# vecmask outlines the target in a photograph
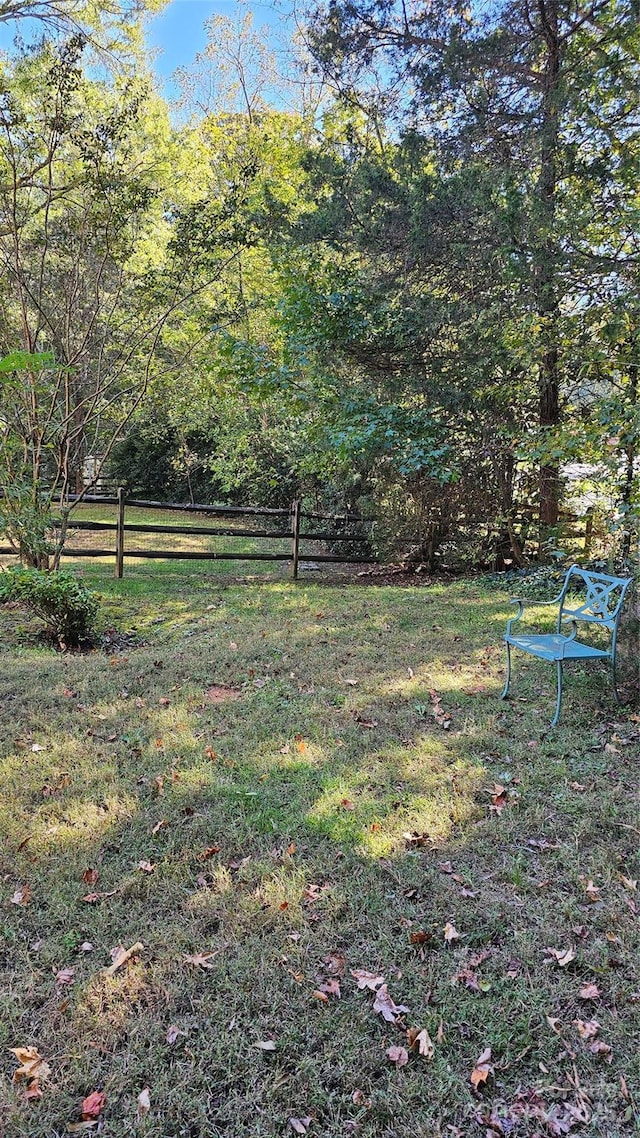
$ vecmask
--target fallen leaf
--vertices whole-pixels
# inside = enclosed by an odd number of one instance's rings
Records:
[[[92,892],[82,897],[82,901],[89,904],[96,904],[102,900],[115,895],[120,890],[116,889],[108,892]]]
[[[576,959],[576,954],[572,948],[564,949],[556,949],[548,947],[543,951],[555,960],[560,967],[564,967],[566,966]]]
[[[34,1088],[31,1097],[38,1098],[42,1096],[39,1084],[40,1080],[45,1081],[51,1072],[51,1068],[39,1053],[36,1047],[18,1047],[9,1049],[15,1056],[20,1065],[13,1074],[12,1083],[17,1084],[23,1081],[27,1084],[27,1089]]]
[[[600,995],[600,991],[595,983],[588,983],[581,988],[579,992],[580,998],[584,1000],[593,1000],[598,999]]]
[[[446,862],[439,863],[439,867],[440,871],[448,875],[453,874],[453,869],[452,865],[450,861],[444,861]]]
[[[186,1032],[173,1025],[170,1025],[167,1030],[166,1035],[166,1042],[171,1045],[177,1042],[178,1038],[181,1036],[187,1036]]]
[[[328,1002],[328,995],[322,990],[318,989],[312,992],[312,997],[322,1002]]]
[[[385,984],[385,978],[383,976],[363,970],[351,970],[351,974],[357,982],[358,989],[362,990],[367,989],[374,991],[381,985]]]
[[[138,865],[138,869],[146,874],[150,874],[154,873],[157,867],[156,864],[152,863],[147,860],[141,860]]]
[[[83,1121],[97,1119],[103,1111],[106,1104],[106,1095],[102,1092],[94,1091],[83,1100],[81,1107],[81,1113]]]
[[[574,1023],[581,1038],[587,1041],[593,1039],[601,1028],[599,1022],[594,1020],[590,1021],[584,1021],[578,1018]]]
[[[270,1052],[276,1050],[276,1043],[272,1040],[267,1040],[265,1041],[258,1041],[253,1044],[253,1046],[261,1050]]]
[[[403,1005],[396,1005],[389,993],[388,988],[386,984],[382,984],[377,990],[373,1006],[374,1013],[381,1014],[386,1022],[395,1023],[398,1016],[409,1011],[407,1007]]]
[[[414,831],[412,832],[404,832],[402,836],[408,847],[414,847],[421,848],[427,845],[432,845],[432,840],[427,832],[421,833]]]
[[[339,980],[335,978],[331,978],[319,985],[319,991],[329,997],[334,996],[341,999],[341,992]]]
[[[407,1032],[407,1038],[411,1049],[415,1050],[428,1061],[434,1057],[435,1048],[427,1030],[425,1029],[410,1028]]]
[[[165,707],[170,705],[171,701],[168,697],[160,697],[158,700],[158,704],[161,706]]]
[[[417,945],[423,944],[433,939],[433,933],[422,931],[417,931],[412,933],[411,933],[409,938],[410,944]]]
[[[589,902],[594,903],[600,901],[600,888],[595,885],[593,881],[589,879],[585,887],[585,892]]]
[[[373,729],[378,727],[378,721],[366,718],[358,712],[355,712],[353,717],[356,723],[360,726],[367,729]]]
[[[407,1050],[401,1046],[390,1046],[386,1052],[387,1057],[398,1067],[402,1067],[408,1064],[409,1058]]]
[[[13,894],[10,900],[11,903],[17,905],[27,905],[31,898],[31,890],[29,885],[25,884],[17,889]]]
[[[505,807],[508,803],[508,795],[507,790],[502,784],[496,783],[488,792],[491,796],[492,803],[489,809],[498,815],[500,815]]]
[[[214,967],[210,960],[217,954],[214,952],[209,952],[207,953],[198,953],[190,955],[186,955],[182,958],[184,963],[207,970],[213,969]]]
[[[307,1134],[312,1122],[311,1117],[306,1116],[301,1118],[291,1117],[288,1122],[296,1134],[303,1135]]]
[[[151,835],[156,835],[160,830],[168,825],[167,819],[160,819],[154,826],[151,831]]]
[[[144,1088],[138,1096],[137,1105],[137,1117],[140,1122],[149,1112],[151,1106],[150,1099],[150,1092],[148,1088]]]
[[[590,1053],[603,1058],[610,1063],[612,1060],[612,1047],[600,1040],[596,1040],[590,1044],[589,1049]]]
[[[218,845],[214,845],[204,849],[200,856],[201,860],[208,860],[220,851],[221,847]]]
[[[59,986],[68,986],[74,983],[75,975],[75,970],[72,968],[67,968],[56,972],[56,980]]]
[[[476,1064],[469,1079],[476,1090],[481,1083],[486,1083],[488,1077],[494,1073],[494,1068],[491,1062],[492,1053],[490,1048],[486,1048],[477,1059]]]
[[[85,884],[90,885],[96,885],[99,879],[99,873],[95,868],[89,868],[82,872],[82,880]]]
[[[451,922],[447,922],[443,929],[444,938],[447,943],[451,943],[455,940],[460,939],[460,935]]]
[[[78,952],[89,953],[93,951],[94,947],[92,943],[85,940],[78,948]]]
[[[630,879],[620,873],[619,878],[623,886],[627,891],[634,892],[637,890],[638,883],[638,879]]]
[[[344,955],[339,952],[332,952],[323,958],[323,963],[328,973],[333,976],[343,976],[345,973],[346,963]]]
[[[343,809],[350,811],[355,811],[355,805],[353,801],[347,798],[343,798],[340,803]]]

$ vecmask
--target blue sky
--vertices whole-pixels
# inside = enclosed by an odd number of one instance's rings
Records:
[[[272,29],[273,36],[281,35],[286,23],[285,13],[292,8],[288,0],[275,0],[275,2],[246,0],[241,4],[236,0],[171,0],[166,9],[149,21],[147,36],[149,45],[156,50],[154,68],[163,86],[165,94],[170,98],[176,92],[170,79],[176,68],[189,65],[206,44],[205,22],[211,15],[220,14],[233,18],[238,12],[250,10],[254,17],[254,29],[267,25]],[[11,48],[17,28],[15,22],[0,24],[0,48]],[[24,21],[19,28],[26,39],[30,37],[29,21]]]

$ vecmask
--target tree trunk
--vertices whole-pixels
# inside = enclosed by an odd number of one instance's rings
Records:
[[[539,424],[544,436],[558,426],[560,419],[560,405],[559,306],[556,285],[556,244],[554,233],[556,216],[557,162],[559,139],[558,109],[561,66],[561,50],[559,33],[557,0],[538,0],[537,8],[546,54],[542,79],[540,172],[538,182],[540,216],[534,258],[534,279],[537,313],[541,321],[541,356],[539,370]],[[560,483],[558,464],[547,462],[541,465],[539,475],[539,517],[542,532],[556,525],[558,519]]]

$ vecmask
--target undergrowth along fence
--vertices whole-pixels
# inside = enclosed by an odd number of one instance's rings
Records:
[[[68,540],[62,551],[62,557],[85,558],[114,558],[114,575],[123,578],[125,559],[160,559],[289,562],[291,578],[296,579],[303,562],[348,564],[369,563],[377,559],[370,549],[370,522],[356,515],[323,514],[304,511],[298,500],[289,509],[209,504],[187,504],[127,498],[122,487],[115,495],[97,495],[69,496],[68,502],[104,509],[111,516],[105,519],[86,518],[72,513],[68,526]],[[171,524],[164,521],[130,521],[131,511],[158,511],[185,516],[185,524]],[[94,535],[114,534],[113,544],[95,540]],[[201,524],[202,517],[223,520],[224,524]],[[161,535],[171,538],[172,544],[159,549]],[[0,554],[14,554],[14,549],[2,547]],[[130,542],[129,535],[140,535],[139,540]],[[196,538],[198,548],[192,547]]]

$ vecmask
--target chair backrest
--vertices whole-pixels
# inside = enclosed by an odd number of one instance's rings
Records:
[[[576,565],[572,565],[567,572],[560,597],[558,628],[563,621],[575,620],[596,624],[615,632],[616,630],[626,591],[633,578],[624,578],[589,572]],[[574,604],[574,595],[581,593],[580,599]],[[571,598],[567,604],[567,594]]]

